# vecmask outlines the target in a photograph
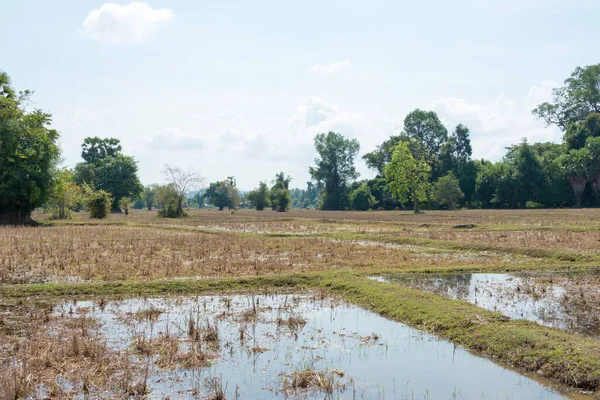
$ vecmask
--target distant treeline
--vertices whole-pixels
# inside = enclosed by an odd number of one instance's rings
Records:
[[[289,189],[291,178],[280,171],[272,182],[260,181],[257,188],[247,193],[239,192],[234,176],[204,186],[202,177],[194,171],[166,165],[164,171],[167,184],[142,186],[137,175],[138,167],[135,159],[122,153],[120,141],[114,138],[87,137],[82,145],[82,161],[71,170],[57,167],[59,161],[58,132],[49,128],[51,115],[40,110],[27,111],[25,105],[32,92],[17,92],[12,88],[8,74],[0,72],[0,224],[33,223],[30,218],[32,210],[41,206],[55,218],[68,218],[72,210],[86,209],[91,217],[102,218],[111,211],[128,213],[129,208],[158,208],[160,217],[179,217],[185,215],[185,208],[212,206],[220,210],[250,207],[260,210],[268,208],[283,212],[290,208],[317,208],[329,210],[412,209],[417,212],[424,208],[512,208],[579,207],[600,205],[600,64],[582,68],[578,66],[562,87],[553,89],[553,100],[539,105],[531,112],[547,124],[559,127],[564,135],[561,143],[528,143],[526,139],[509,147],[502,161],[473,160],[469,128],[461,124],[448,130],[433,111],[416,109],[405,116],[403,130],[361,157],[377,175],[374,179],[360,180],[354,164],[360,149],[358,141],[334,132],[318,134],[314,139],[317,158],[309,171],[312,178],[305,189]]]

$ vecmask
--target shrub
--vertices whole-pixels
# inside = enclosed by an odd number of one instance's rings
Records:
[[[451,171],[447,175],[440,178],[434,183],[433,190],[433,198],[442,206],[446,206],[451,210],[455,209],[457,201],[465,197],[459,186],[459,181]]]
[[[362,211],[370,209],[375,205],[376,201],[374,197],[371,193],[369,186],[365,184],[362,184],[350,194],[350,200],[351,208],[355,210],[362,210]]]
[[[127,197],[124,197],[119,200],[119,206],[122,211],[127,215],[128,215],[129,209],[131,206],[132,202],[131,198]]]
[[[98,219],[102,219],[107,217],[110,211],[113,199],[109,193],[103,190],[95,190],[90,186],[84,183],[84,197],[83,202],[86,209],[89,213],[91,218]]]

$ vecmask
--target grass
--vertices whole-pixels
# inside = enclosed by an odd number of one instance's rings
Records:
[[[368,280],[365,275],[404,272],[422,273],[564,269],[582,269],[600,265],[600,210],[506,210],[431,212],[416,216],[406,212],[332,212],[297,210],[287,213],[241,211],[234,214],[214,211],[193,211],[188,219],[172,220],[156,218],[155,213],[134,210],[129,216],[113,215],[106,221],[92,221],[79,215],[68,221],[43,221],[43,226],[34,228],[0,227],[0,305],[19,314],[31,301],[52,303],[55,297],[90,296],[101,301],[112,296],[138,296],[312,289],[341,295],[348,300],[387,317],[433,333],[508,366],[533,373],[572,388],[600,391],[600,343],[591,339],[524,321],[514,321],[469,304],[405,287]],[[26,393],[53,373],[64,373],[68,363],[73,372],[84,362],[106,371],[108,360],[94,355],[100,351],[80,327],[61,326],[42,314],[32,319],[40,325],[24,327],[0,315],[0,338],[11,343],[24,339],[23,332],[53,348],[38,365],[54,365],[61,356],[68,362],[63,366],[31,371],[29,361],[43,350],[25,346],[19,353],[11,353],[19,368],[5,369],[0,383],[5,383],[9,397]],[[158,357],[164,365],[204,365],[212,359],[211,345],[218,346],[219,334],[215,324],[190,318],[197,344],[185,351],[166,334],[151,339],[141,337],[137,351],[142,355],[152,352],[155,341],[162,343]],[[130,364],[109,351],[108,357],[125,371],[114,384],[130,395],[143,391],[144,383],[133,378],[143,376],[143,366]],[[151,323],[162,311],[150,308],[132,316],[134,321]],[[104,384],[97,373],[86,376],[72,375],[72,379],[91,387]],[[293,314],[280,318],[277,324],[298,330],[304,325]],[[44,336],[41,326],[65,330],[61,340]],[[245,317],[250,322],[257,314],[250,308]],[[454,229],[456,225],[474,224],[473,229]],[[596,281],[585,284],[593,291],[598,286]],[[246,332],[240,329],[240,340],[245,340]],[[293,377],[287,377],[292,388]]]

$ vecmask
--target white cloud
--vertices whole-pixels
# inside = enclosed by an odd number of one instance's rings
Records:
[[[524,137],[530,142],[560,141],[562,135],[559,129],[555,127],[546,128],[544,123],[531,114],[531,109],[541,102],[548,100],[552,89],[556,84],[545,80],[538,86],[533,86],[521,101],[512,100],[501,94],[489,102],[485,103],[475,103],[462,99],[450,97],[434,101],[428,108],[437,112],[445,125],[450,129],[461,122],[470,128],[474,155],[477,158],[483,157],[498,161],[505,153],[505,147],[516,144]]]
[[[202,123],[191,123],[185,127],[162,129],[146,142],[157,150],[163,150],[165,155],[173,150],[183,159],[194,156],[204,160],[213,159],[221,171],[241,163],[246,166],[237,168],[235,174],[239,176],[241,185],[249,188],[253,183],[247,183],[244,178],[245,174],[269,179],[276,169],[283,170],[298,179],[297,185],[302,186],[307,175],[308,167],[313,164],[315,153],[313,139],[316,134],[331,131],[338,132],[349,138],[361,138],[365,153],[385,138],[377,135],[382,129],[372,129],[372,120],[361,114],[341,109],[336,105],[316,97],[309,97],[304,104],[300,105],[286,121],[269,127],[255,128],[245,117],[230,111],[211,116],[193,116]],[[261,174],[261,170],[269,170],[268,174]]]
[[[350,61],[344,60],[345,61],[340,61],[327,64],[322,64],[318,63],[309,68],[307,71],[312,74],[329,74],[337,72],[343,69],[350,68],[352,65]]]
[[[174,18],[174,14],[172,10],[164,8],[158,9],[152,8],[148,3],[142,2],[133,2],[124,5],[113,3],[104,3],[100,8],[92,10],[88,15],[83,22],[83,33],[90,38],[97,41],[110,44],[137,44],[152,36],[159,27],[168,23]]]
[[[544,79],[540,86],[532,86],[529,91],[526,98],[527,104],[531,109],[535,108],[539,104],[544,102],[548,102],[552,100],[552,90],[560,86],[560,85],[555,82],[548,80]]]
[[[206,142],[203,138],[188,131],[182,131],[175,127],[170,128],[166,128],[159,131],[151,138],[149,142],[152,147],[158,150],[201,150],[206,147]]]

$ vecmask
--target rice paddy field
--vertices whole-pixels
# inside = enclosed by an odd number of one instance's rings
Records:
[[[491,210],[429,211],[418,216],[408,212],[334,212],[303,210],[277,212],[193,210],[183,219],[157,218],[156,212],[137,210],[96,222],[82,214],[65,221],[49,221],[43,213],[35,214],[39,227],[0,227],[0,399],[36,398],[275,399],[600,399],[600,209],[565,210]]]

